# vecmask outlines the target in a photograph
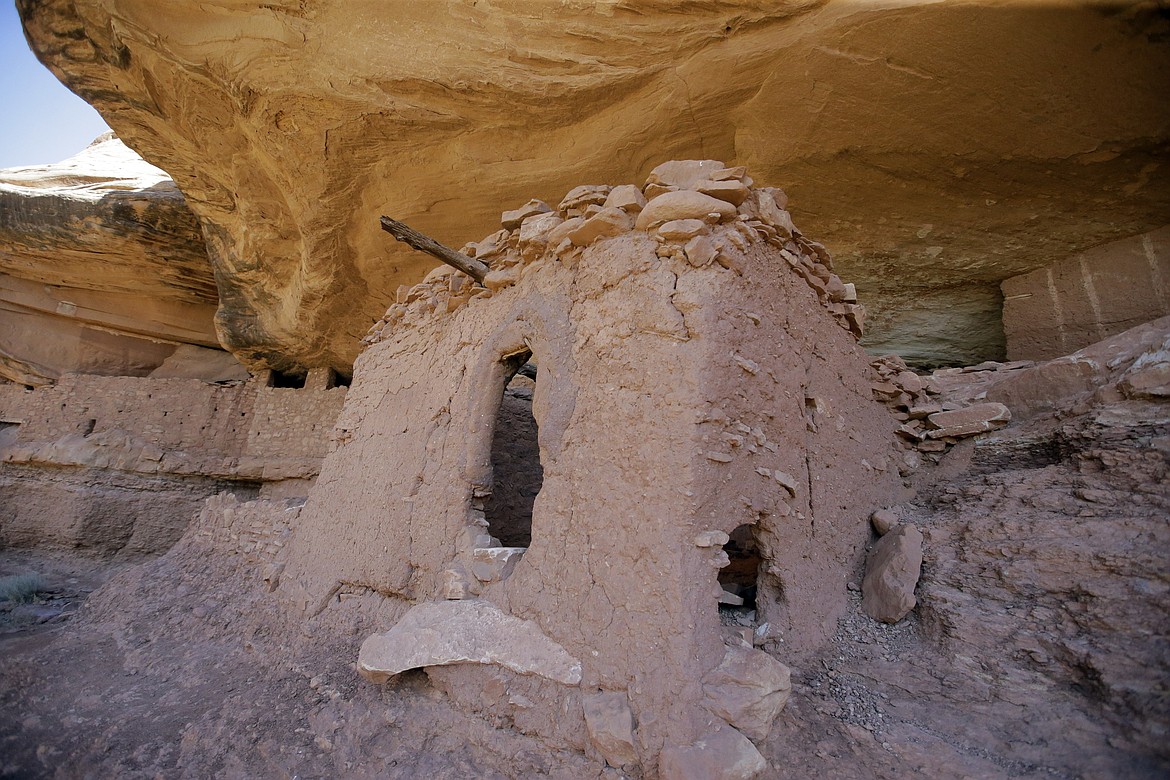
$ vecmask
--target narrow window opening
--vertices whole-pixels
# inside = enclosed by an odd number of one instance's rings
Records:
[[[306,373],[283,372],[274,370],[270,372],[270,378],[269,387],[280,388],[291,388],[300,389],[305,387],[306,379]]]
[[[492,492],[484,504],[484,513],[489,525],[488,531],[506,547],[528,547],[531,543],[533,505],[543,483],[543,469],[540,459],[537,424],[532,410],[535,388],[536,367],[531,362],[531,353],[524,352],[505,358],[505,386],[495,422],[491,446]]]
[[[334,372],[334,380],[330,387],[351,387],[352,375],[347,374],[343,374],[339,372]]]
[[[19,431],[20,423],[14,421],[0,420],[0,450],[9,443],[16,441]]]
[[[724,622],[750,625],[755,617],[757,587],[761,558],[752,525],[741,525],[729,534],[729,540],[724,544],[723,548],[730,562],[719,571],[718,580],[723,592],[720,601],[721,618]]]

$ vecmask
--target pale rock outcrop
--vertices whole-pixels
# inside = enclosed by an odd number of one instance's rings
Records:
[[[497,664],[522,674],[535,674],[569,685],[576,685],[581,680],[581,664],[559,645],[544,635],[535,623],[511,616],[486,601],[469,600],[445,601],[417,604],[387,633],[369,637],[361,646],[358,663],[359,672],[371,680],[380,683],[408,669],[464,663]]]
[[[1145,352],[1124,372],[1118,386],[1122,393],[1128,398],[1158,400],[1170,398],[1170,339],[1167,339],[1156,349]]]
[[[57,164],[0,170],[0,334],[0,376],[27,385],[42,385],[67,372],[144,376],[159,366],[182,344],[219,349],[213,319],[219,297],[198,222],[169,176],[107,134],[73,157]]]
[[[862,584],[863,601],[862,606],[866,614],[876,620],[887,623],[896,623],[912,610],[916,603],[914,591],[921,573],[923,535],[915,526],[906,524],[893,527],[876,543],[867,560],[865,578]]]
[[[32,47],[58,77],[93,105],[129,145],[172,174],[203,224],[222,289],[218,323],[225,345],[250,366],[350,368],[361,333],[386,309],[399,285],[419,281],[431,261],[386,240],[376,218],[385,212],[454,247],[487,231],[504,205],[525,203],[535,191],[545,202],[582,180],[630,181],[642,178],[663,159],[697,157],[750,165],[757,182],[785,181],[797,219],[828,244],[871,308],[870,347],[929,364],[972,363],[1003,354],[999,283],[1093,246],[1161,227],[1170,208],[1170,191],[1160,158],[1170,118],[1162,75],[1170,65],[1164,17],[1143,3],[1104,14],[1089,0],[1045,4],[906,1],[878,6],[844,0],[694,5],[683,15],[664,2],[637,7],[557,2],[535,15],[522,5],[396,2],[128,3],[109,0],[18,0]],[[739,186],[711,184],[707,193],[739,198]]]

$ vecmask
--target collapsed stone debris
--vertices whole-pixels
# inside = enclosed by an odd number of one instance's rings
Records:
[[[462,252],[492,268],[481,286],[464,273],[442,266],[433,270],[419,285],[399,287],[395,302],[362,342],[370,345],[389,335],[400,322],[411,326],[435,313],[449,313],[473,299],[487,297],[518,282],[525,267],[547,260],[574,264],[581,250],[600,240],[636,230],[647,232],[657,242],[656,255],[684,260],[693,267],[705,267],[713,262],[741,274],[744,253],[751,243],[764,242],[780,250],[781,258],[816,292],[818,299],[840,324],[860,339],[866,314],[854,287],[833,274],[831,259],[825,247],[802,236],[786,210],[787,196],[778,188],[754,188],[743,166],[730,168],[717,161],[673,161],[654,168],[641,191],[633,185],[585,185],[571,190],[555,209],[535,199],[516,209],[502,213],[500,231],[462,248]]]
[[[873,396],[887,405],[900,425],[896,433],[908,444],[925,453],[940,453],[961,439],[997,429],[1011,421],[1011,410],[1003,403],[948,400],[945,404],[933,400],[940,394],[942,378],[956,373],[990,370],[1011,370],[1031,366],[1030,362],[1023,361],[1012,364],[986,363],[966,369],[943,369],[930,376],[922,376],[911,370],[902,359],[895,355],[885,355],[871,362],[879,377],[872,385]]]

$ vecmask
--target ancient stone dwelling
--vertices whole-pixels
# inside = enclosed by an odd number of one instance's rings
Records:
[[[53,764],[20,745],[46,744],[122,772],[129,764],[268,776],[306,766],[347,776],[479,776],[485,766],[505,776],[720,778],[791,776],[820,760],[866,773],[886,760],[857,732],[857,702],[867,702],[866,733],[880,728],[873,690],[911,685],[890,707],[923,707],[933,728],[962,732],[969,694],[985,678],[1043,687],[1082,667],[1065,662],[1047,676],[1019,666],[967,668],[993,642],[1028,650],[1027,660],[1083,652],[1082,626],[1102,619],[1092,604],[1047,635],[1039,624],[1022,633],[990,608],[980,614],[965,595],[987,579],[986,554],[967,563],[946,530],[904,521],[913,475],[968,437],[998,430],[1017,412],[1026,416],[1081,391],[1081,416],[1047,444],[1041,429],[961,455],[978,468],[1046,468],[1079,451],[1081,475],[1124,462],[1135,516],[1118,519],[1119,533],[1157,532],[1159,456],[1146,454],[1165,418],[1166,322],[1049,364],[995,363],[919,376],[893,355],[872,361],[856,347],[865,317],[853,287],[835,275],[828,253],[793,225],[782,190],[755,186],[745,169],[705,159],[660,164],[644,185],[583,185],[553,207],[536,199],[502,216],[502,229],[462,251],[487,269],[481,283],[444,265],[407,289],[370,331],[348,387],[328,368],[297,377],[266,371],[245,380],[66,376],[46,387],[4,386],[1,436],[4,546],[67,549],[138,562],[96,594],[83,624],[61,636],[63,656],[123,657],[135,701],[158,703],[137,715],[112,691],[93,696],[84,669],[21,672],[41,690],[36,712],[80,707],[103,734],[95,743],[82,731],[56,737],[40,715],[0,729],[15,767]],[[1088,652],[1133,660],[1099,669],[1150,722],[1133,739],[1154,738],[1158,706],[1140,687],[1157,650],[1140,639],[1152,608],[1138,598],[1130,615]],[[1053,568],[1048,591],[1025,584],[1046,620],[1068,592],[1061,576],[1089,577],[1100,592],[1122,592],[1157,578],[1157,545],[1128,553],[1134,571]],[[825,651],[847,653],[843,630],[878,648],[871,688],[843,681]],[[938,566],[913,644],[892,626],[914,610],[925,537]],[[840,719],[866,758],[855,767],[837,762],[825,718]],[[136,716],[161,724],[106,760],[94,756]],[[1088,476],[1076,493],[1104,501],[1117,484]],[[1061,726],[1069,741],[1105,739],[1111,727]],[[984,767],[982,755],[951,748],[928,758]],[[1056,687],[1044,703],[1080,717],[1087,711]],[[1074,442],[1102,424],[1115,426],[1101,450]],[[911,731],[898,767],[913,759],[923,731]],[[1097,748],[1100,766],[1142,765]],[[790,757],[791,745],[812,746],[830,758]],[[988,700],[997,720],[1017,704],[1006,697]],[[191,680],[192,670],[225,686],[213,694]],[[982,531],[999,551],[1009,543],[995,525]],[[1030,724],[1033,739],[1058,741],[1061,735]],[[932,689],[937,668],[960,682]],[[972,487],[974,501],[1000,495]],[[98,687],[123,679],[98,674]]]
[[[762,740],[788,697],[788,670],[779,661],[822,644],[844,606],[844,585],[864,549],[869,509],[890,496],[897,472],[892,420],[871,396],[867,362],[854,345],[862,314],[849,289],[832,273],[827,254],[792,227],[781,190],[753,189],[745,171],[709,160],[660,165],[651,176],[649,204],[637,187],[584,186],[571,191],[556,211],[537,201],[505,217],[505,229],[467,249],[492,269],[483,286],[445,266],[399,297],[359,361],[331,450],[290,543],[280,589],[309,614],[324,609],[342,588],[367,590],[390,602],[380,633],[363,644],[358,668],[375,682],[422,666],[478,709],[503,708],[554,744],[583,749],[582,734],[612,767],[634,766],[665,776],[746,776],[764,766],[750,739]],[[526,467],[497,460],[513,405],[528,395],[537,427],[540,480],[532,503],[494,501]],[[754,601],[750,624],[721,625],[720,602],[740,603]],[[731,563],[725,544],[736,554],[740,590],[720,572]],[[527,702],[518,708],[492,691],[500,686]],[[535,377],[506,386],[527,364],[536,364]]]
[[[1170,20],[1164,0],[961,0],[714,2],[516,0],[14,0],[29,52],[115,131],[63,162],[0,170],[0,779],[447,778],[874,780],[1139,780],[1170,776],[1170,393]],[[387,235],[401,223],[465,254],[465,274]]]

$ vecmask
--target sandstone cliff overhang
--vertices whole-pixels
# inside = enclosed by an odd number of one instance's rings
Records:
[[[1165,161],[1170,117],[1163,76],[1170,68],[1167,22],[1156,3],[803,2],[692,5],[676,14],[673,3],[504,5],[395,2],[146,3],[105,0],[17,0],[32,47],[56,75],[94,106],[129,145],[171,173],[204,224],[221,289],[218,322],[224,342],[244,361],[285,370],[325,364],[348,372],[361,334],[383,311],[399,285],[421,279],[428,261],[384,241],[376,215],[389,213],[454,246],[486,233],[501,209],[536,195],[548,198],[583,180],[634,181],[670,157],[716,158],[750,166],[758,182],[785,182],[797,220],[828,245],[872,312],[869,346],[923,363],[975,362],[1002,354],[999,282],[1101,243],[1164,225],[1170,202]]]
[[[75,156],[55,165],[0,169],[0,377],[26,384],[43,384],[66,372],[143,375],[160,365],[181,344],[219,348],[213,321],[218,295],[198,222],[169,176],[134,153],[109,134]]]

